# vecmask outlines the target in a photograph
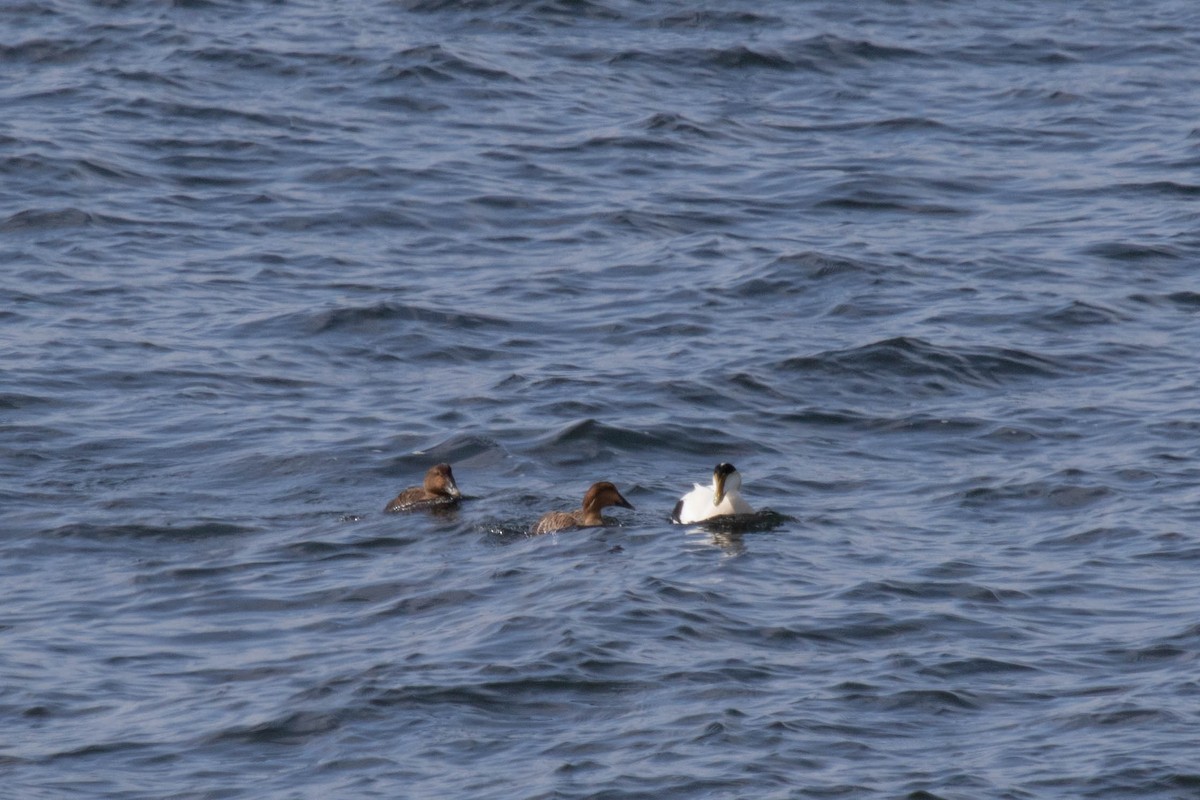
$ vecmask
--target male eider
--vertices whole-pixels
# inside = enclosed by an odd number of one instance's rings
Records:
[[[604,525],[601,510],[606,507],[618,506],[630,509],[634,508],[620,493],[612,482],[602,481],[593,484],[586,492],[581,509],[570,512],[552,511],[543,515],[531,530],[531,534],[543,534],[578,527],[592,527]]]
[[[452,507],[461,499],[461,492],[457,486],[449,464],[441,463],[430,468],[427,472],[421,487],[411,487],[404,490],[385,507],[384,512],[395,512]]]
[[[685,524],[733,514],[753,514],[753,510],[747,501],[740,495],[741,475],[731,463],[720,463],[714,469],[711,488],[696,484],[694,489],[685,495],[677,502],[671,515],[672,521]]]

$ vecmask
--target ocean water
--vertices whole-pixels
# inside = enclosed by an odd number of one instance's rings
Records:
[[[1195,798],[1200,792],[1194,736],[1200,719],[1200,385],[1200,8],[1190,2],[659,2],[584,0],[277,2],[27,0],[0,5],[0,695],[2,796],[17,798]],[[722,460],[737,464],[756,517],[702,527],[669,524],[673,502]],[[637,509],[611,509],[609,526],[536,537],[525,534],[543,510],[572,508],[592,481],[612,480]],[[469,498],[450,514],[382,514],[389,498],[446,460]]]

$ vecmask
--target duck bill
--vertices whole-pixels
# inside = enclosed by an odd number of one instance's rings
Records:
[[[615,505],[626,508],[631,510],[635,510],[633,505],[626,500],[623,496],[618,493],[617,498]]]
[[[448,482],[445,488],[447,494],[451,497],[459,500],[462,496],[461,492],[456,483],[451,478]]]
[[[721,473],[716,473],[714,476],[714,485],[713,506],[719,505],[725,497],[725,491],[726,475]]]

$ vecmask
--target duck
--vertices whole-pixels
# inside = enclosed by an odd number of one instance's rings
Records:
[[[671,517],[673,522],[686,524],[733,514],[754,514],[753,508],[740,494],[741,483],[741,474],[732,464],[723,462],[714,467],[711,488],[697,483],[692,491],[680,498],[673,510]]]
[[[541,517],[531,530],[531,534],[537,535],[580,527],[595,527],[605,524],[601,514],[602,509],[611,506],[617,506],[631,509],[635,508],[621,494],[613,483],[606,481],[593,483],[585,494],[581,508],[570,512],[554,511],[548,512]]]
[[[385,506],[384,512],[398,512],[451,507],[457,505],[462,496],[454,478],[450,465],[446,463],[441,463],[429,468],[420,487],[408,487]]]

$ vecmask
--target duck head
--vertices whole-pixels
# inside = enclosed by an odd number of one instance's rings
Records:
[[[713,499],[714,506],[720,504],[728,492],[737,491],[741,485],[741,479],[740,474],[732,464],[724,462],[719,464],[714,468],[713,479],[714,494]]]
[[[602,481],[593,484],[585,495],[583,505],[584,510],[590,512],[598,512],[603,508],[611,506],[618,506],[630,509],[635,509],[620,493],[612,482]]]
[[[461,497],[461,493],[455,481],[450,465],[445,462],[434,466],[429,469],[424,479],[423,486],[426,492],[433,495],[447,496],[456,499]]]

